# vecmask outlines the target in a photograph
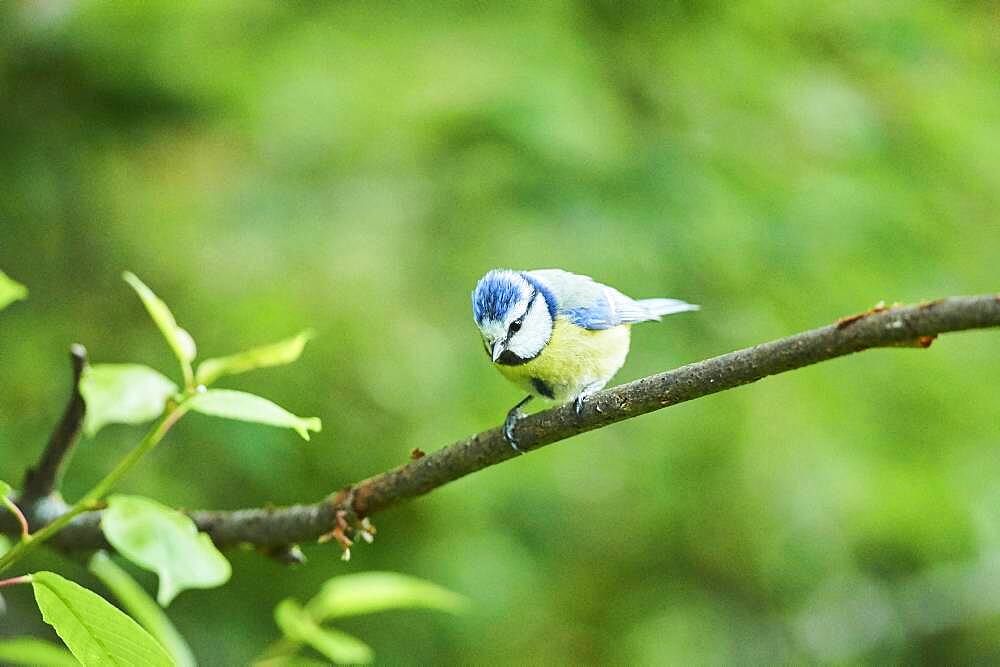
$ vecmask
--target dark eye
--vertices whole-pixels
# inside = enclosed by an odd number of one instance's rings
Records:
[[[523,316],[510,324],[509,329],[509,333],[513,334],[517,332],[521,329],[523,322]]]

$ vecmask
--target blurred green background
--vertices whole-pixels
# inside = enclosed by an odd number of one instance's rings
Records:
[[[312,501],[345,484],[402,463],[414,446],[429,451],[497,423],[520,395],[488,366],[471,320],[469,292],[489,267],[558,267],[592,275],[637,297],[672,296],[703,304],[703,312],[637,328],[619,382],[826,323],[877,303],[996,291],[1000,240],[1000,15],[992,2],[610,2],[485,4],[155,1],[122,3],[43,0],[0,4],[0,268],[32,289],[30,299],[0,314],[0,478],[16,482],[43,446],[68,394],[68,344],[81,341],[96,362],[136,361],[176,375],[170,352],[119,274],[133,269],[165,299],[208,357],[315,328],[319,333],[298,364],[225,381],[324,420],[324,431],[306,445],[289,432],[191,415],[122,487],[180,507],[224,508]],[[472,476],[376,518],[378,540],[342,565],[335,547],[308,547],[309,565],[291,570],[251,552],[233,552],[234,579],[221,590],[185,592],[168,611],[205,664],[245,664],[277,634],[270,611],[286,595],[305,599],[338,573],[386,568],[427,578],[471,597],[473,610],[459,619],[414,610],[342,623],[374,646],[380,664],[1000,661],[1000,362],[997,333],[977,332],[943,337],[929,350],[883,350],[824,364],[594,432]],[[140,437],[141,429],[117,426],[80,445],[64,489],[71,500],[86,490]],[[0,634],[46,633],[28,590],[10,591]],[[98,587],[80,565],[49,552],[29,562]]]

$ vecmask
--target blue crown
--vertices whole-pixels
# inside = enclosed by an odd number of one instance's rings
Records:
[[[502,322],[506,314],[519,300],[525,296],[522,290],[523,281],[515,278],[518,274],[511,271],[494,270],[487,273],[478,283],[472,295],[473,310],[476,323],[481,324],[485,321],[495,321]]]

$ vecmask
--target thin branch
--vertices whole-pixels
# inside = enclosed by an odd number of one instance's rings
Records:
[[[1000,296],[988,295],[944,299],[909,307],[879,308],[843,319],[834,324],[702,361],[603,391],[588,399],[581,415],[576,415],[571,405],[559,407],[523,418],[515,429],[520,449],[531,451],[576,435],[650,412],[760,380],[766,377],[871,348],[908,346],[927,347],[937,335],[948,332],[1000,326]],[[356,483],[315,504],[234,511],[198,511],[189,513],[220,547],[249,543],[264,548],[316,540],[336,528],[345,515],[354,521],[426,493],[456,479],[517,456],[503,438],[499,427],[473,436],[387,472]],[[99,528],[100,512],[91,512],[76,518],[52,541],[67,550],[107,547]]]
[[[82,345],[74,344],[70,349],[73,378],[70,398],[63,415],[46,448],[37,466],[28,470],[25,477],[24,487],[19,502],[30,505],[33,501],[49,496],[58,489],[73,448],[79,437],[85,413],[85,403],[79,391],[79,382],[86,365],[86,350]]]

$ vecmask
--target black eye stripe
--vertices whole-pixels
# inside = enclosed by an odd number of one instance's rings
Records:
[[[536,289],[533,289],[531,294],[528,300],[528,305],[525,310],[524,314],[521,315],[516,321],[523,322],[531,311],[538,293]]]
[[[507,341],[510,341],[511,337],[520,330],[526,318],[531,311],[538,293],[537,289],[533,288],[528,300],[528,305],[522,315],[516,319],[509,325],[507,333]]]

